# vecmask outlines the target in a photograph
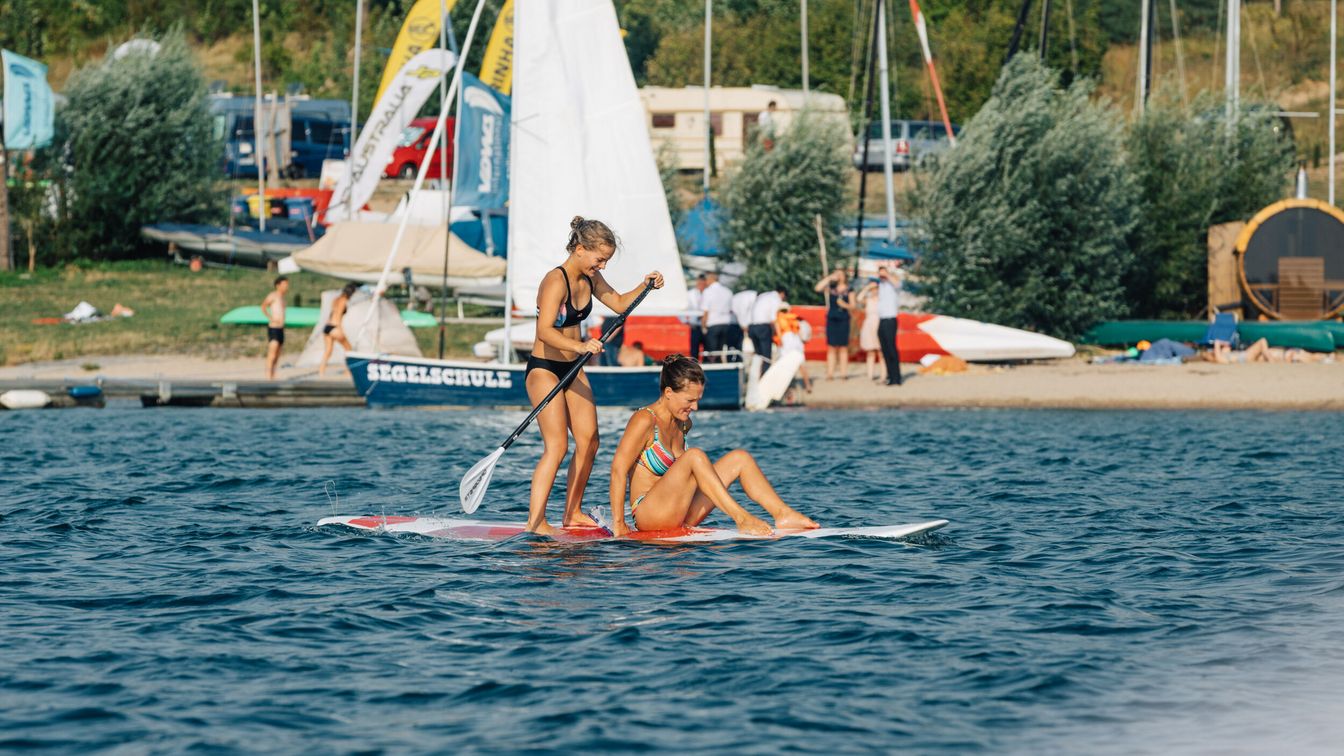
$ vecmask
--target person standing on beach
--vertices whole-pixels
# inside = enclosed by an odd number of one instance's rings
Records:
[[[707,285],[702,294],[702,308],[703,319],[706,329],[705,336],[706,362],[722,362],[727,361],[722,354],[715,354],[730,346],[733,342],[732,329],[740,327],[735,324],[732,309],[732,291],[725,285],[719,282],[717,273],[712,272],[707,274]]]
[[[902,382],[901,372],[897,340],[900,285],[894,270],[884,266],[879,268],[878,296],[878,337],[887,372],[886,386],[899,386]]]
[[[268,380],[274,380],[278,361],[283,348],[286,311],[285,297],[289,289],[288,279],[283,275],[275,279],[273,291],[266,296],[261,305],[262,312],[268,319],[266,368]]]
[[[705,338],[704,329],[702,321],[703,308],[702,298],[703,292],[708,283],[706,274],[701,273],[697,276],[694,286],[688,292],[688,310],[695,312],[683,318],[689,327],[690,335],[689,352],[691,359],[699,361]]]
[[[842,381],[848,378],[849,345],[850,339],[851,313],[854,309],[853,294],[843,269],[836,269],[834,272],[820,280],[814,287],[817,292],[827,291],[826,341],[827,345],[827,380],[832,380],[838,367]]]
[[[860,349],[864,351],[866,356],[867,380],[872,381],[877,379],[875,372],[876,363],[882,359],[880,354],[881,348],[878,333],[879,318],[878,311],[878,284],[873,281],[864,286],[858,295],[859,303],[864,307],[864,319],[861,325],[859,337]]]
[[[332,303],[327,322],[323,328],[324,339],[325,343],[323,356],[318,371],[319,376],[324,376],[327,363],[333,352],[335,343],[339,341],[347,352],[351,350],[352,346],[342,326],[343,318],[347,311],[350,299],[360,285],[350,281]]]
[[[787,293],[784,287],[780,286],[773,291],[762,292],[756,299],[752,307],[747,333],[750,338],[756,353],[768,364],[771,360],[776,318]]]

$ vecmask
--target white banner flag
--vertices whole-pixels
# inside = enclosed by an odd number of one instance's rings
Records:
[[[401,69],[378,101],[363,128],[351,156],[348,169],[337,183],[326,219],[330,222],[352,219],[373,194],[383,170],[390,160],[404,128],[415,116],[443,77],[451,74],[457,58],[452,52],[438,49],[419,52]]]

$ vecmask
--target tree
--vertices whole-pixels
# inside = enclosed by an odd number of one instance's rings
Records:
[[[223,195],[216,185],[222,153],[207,109],[205,83],[179,29],[166,35],[157,54],[135,52],[118,60],[104,59],[72,74],[65,92],[68,102],[58,114],[64,138],[61,153],[67,157],[69,172],[62,215],[68,246],[76,255],[110,260],[135,256],[146,248],[140,236],[140,226],[161,221],[202,222],[217,219],[223,208]]]
[[[1018,55],[1006,66],[985,106],[969,123],[955,149],[946,154],[915,191],[914,206],[924,253],[918,269],[933,311],[1049,333],[1070,339],[1098,321],[1127,313],[1122,280],[1133,260],[1125,240],[1136,222],[1138,200],[1125,160],[1121,119],[1106,103],[1091,103],[1086,81],[1061,88],[1056,74],[1030,55]]]
[[[1245,218],[1284,196],[1293,168],[1293,148],[1271,106],[1248,105],[1229,129],[1222,104],[1209,98],[1195,106],[1203,115],[1190,119],[1177,104],[1155,97],[1142,118],[1132,125],[1128,138],[1129,161],[1142,199],[1139,221],[1131,238],[1136,260],[1126,284],[1135,317],[1194,317],[1205,307],[1207,294],[1207,230],[1210,225]]]
[[[850,201],[849,181],[852,170],[846,148],[848,141],[843,125],[811,116],[805,110],[792,120],[787,130],[774,138],[768,150],[766,140],[753,140],[737,173],[731,176],[722,202],[729,216],[722,232],[726,258],[746,263],[747,271],[742,280],[743,287],[764,290],[784,285],[796,301],[818,301],[812,287],[821,274],[814,218],[820,214],[827,247],[834,250],[843,213]]]

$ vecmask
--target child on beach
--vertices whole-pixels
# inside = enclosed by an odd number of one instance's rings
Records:
[[[267,380],[274,380],[278,361],[283,348],[286,304],[285,297],[289,288],[288,280],[284,275],[275,279],[273,291],[266,296],[261,305],[261,310],[268,320],[266,366]]]

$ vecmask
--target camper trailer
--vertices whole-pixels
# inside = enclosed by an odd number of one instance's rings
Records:
[[[792,119],[806,106],[821,117],[834,120],[846,133],[850,132],[849,116],[844,99],[836,94],[781,89],[762,84],[744,88],[710,87],[710,120],[714,135],[714,155],[718,171],[742,160],[750,139],[756,138],[762,113],[766,112],[771,101],[776,103],[773,128],[777,133],[785,130]],[[701,171],[705,166],[706,129],[704,122],[704,87],[688,86],[683,88],[645,87],[639,91],[648,116],[652,147],[657,151],[669,144],[679,169]]]

